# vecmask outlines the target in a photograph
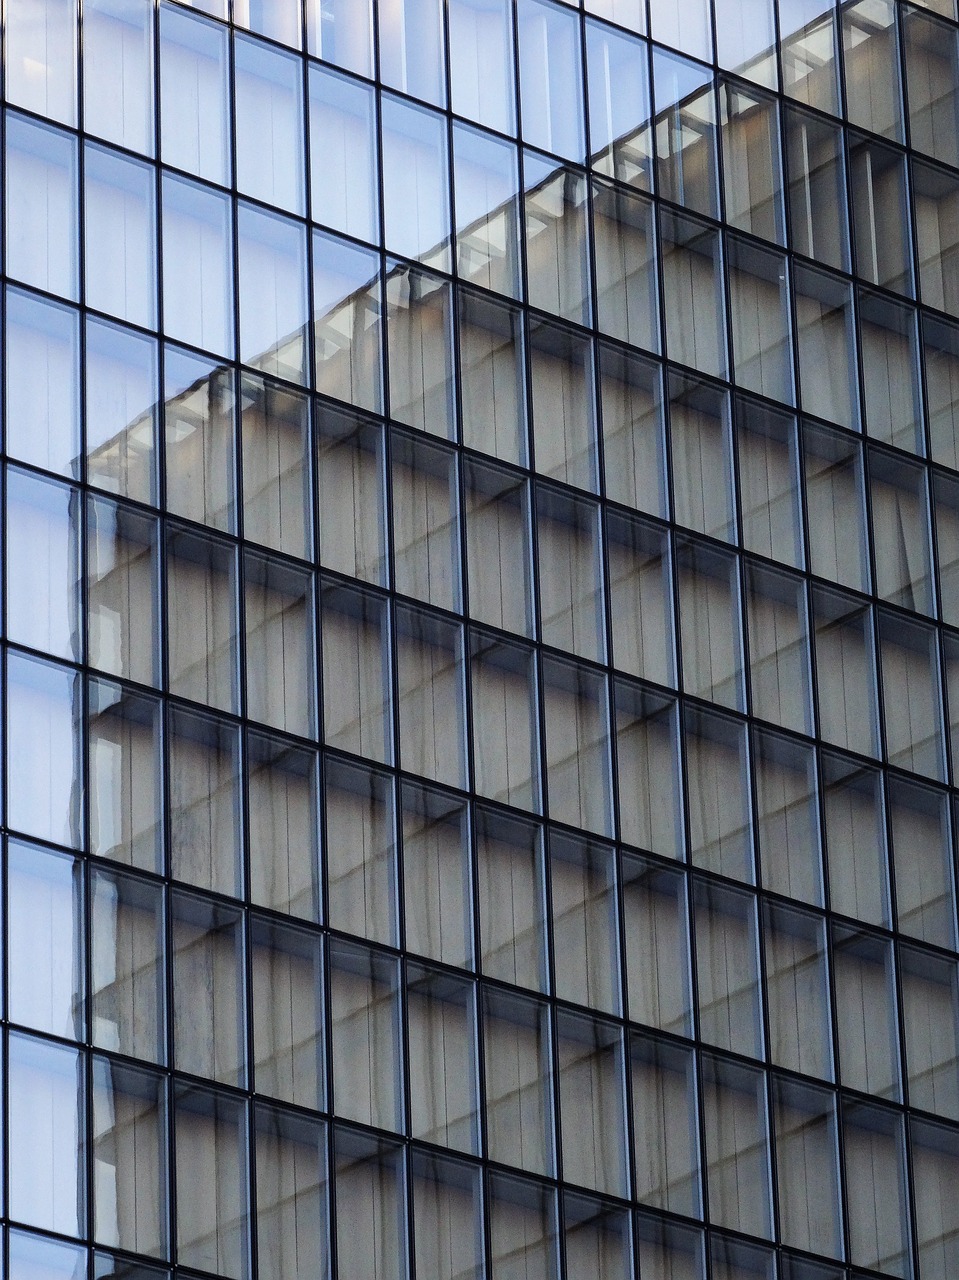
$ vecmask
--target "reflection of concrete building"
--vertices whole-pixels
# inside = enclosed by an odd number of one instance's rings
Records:
[[[863,0],[829,9],[819,0],[584,0],[583,11],[557,0],[274,0],[195,3],[83,0],[81,18],[57,0],[10,0],[5,18],[4,585],[4,1276],[12,1280],[300,1280],[945,1280],[959,1272],[959,937],[956,914],[959,622],[958,16],[950,1]]]

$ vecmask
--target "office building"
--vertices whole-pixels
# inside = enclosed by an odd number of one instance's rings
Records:
[[[955,883],[959,741],[959,13],[943,0],[194,0],[5,0],[3,43],[2,1031],[2,1276],[19,1280],[948,1280],[959,1276],[959,953]]]

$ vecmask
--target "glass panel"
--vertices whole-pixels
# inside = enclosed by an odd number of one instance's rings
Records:
[[[885,827],[880,776],[875,770],[861,768],[861,764],[823,752],[823,802],[828,852],[830,895],[833,909],[869,923],[890,924],[890,912],[886,862]]]
[[[802,567],[802,530],[796,425],[794,419],[743,399],[737,399],[734,408],[735,414],[738,473],[742,519],[741,539],[746,549],[796,567]]]
[[[239,875],[239,745],[236,726],[175,707],[169,717],[170,868],[175,878],[236,897]]]
[[[418,964],[408,963],[406,973],[406,1004],[411,1086],[410,1116],[411,1136],[425,1141],[475,1153],[479,1143],[478,1086],[476,1075],[476,1038],[473,984]]]
[[[950,1191],[959,1173],[959,1156],[954,1133],[943,1126],[914,1123],[910,1130],[916,1228],[918,1240],[918,1259],[924,1275],[944,1280],[959,1263],[957,1248],[959,1233],[955,1200]]]
[[[317,935],[254,916],[250,926],[250,939],[254,1085],[256,1092],[306,1108],[319,1109],[324,1103],[325,1052],[321,942]]]
[[[796,250],[829,266],[839,269],[848,269],[849,261],[848,221],[845,208],[845,189],[842,134],[838,126],[793,108],[787,108],[785,114],[792,244]]]
[[[582,68],[578,19],[568,9],[545,0],[519,0],[518,13],[520,87],[524,140],[531,145],[578,162],[585,158]]]
[[[332,1078],[335,1112],[349,1119],[396,1131],[401,1126],[402,1088],[400,1049],[400,1016],[397,960],[357,945],[336,941],[330,943],[330,1020],[332,1035]]]
[[[880,617],[880,635],[883,705],[887,759],[892,763],[940,781],[945,780],[938,656],[933,628],[882,613]]]
[[[109,673],[145,684],[156,684],[158,663],[157,588],[158,533],[156,521],[134,509],[92,495],[87,502],[87,572],[86,576],[89,653],[89,663]]]
[[[7,287],[6,292],[5,365],[6,448],[12,456],[60,474],[79,477],[80,421],[79,317],[73,310]]]
[[[462,629],[457,625],[417,610],[401,607],[396,610],[397,705],[401,764],[406,770],[440,783],[461,788],[466,785],[466,751]]]
[[[688,930],[686,916],[685,877],[680,873],[667,870],[649,860],[626,854],[623,859],[624,935],[630,1020],[684,1035],[691,1034],[692,1008]]]
[[[319,790],[316,755],[279,739],[252,732],[247,735],[250,895],[254,902],[286,914],[316,920],[320,901],[318,853],[319,837]]]
[[[164,162],[221,185],[229,185],[231,173],[228,113],[228,30],[223,26],[179,9],[164,5],[160,12],[161,155]]]
[[[746,569],[747,625],[750,654],[750,685],[753,715],[804,734],[812,733],[808,635],[805,592],[801,579],[751,564]]]
[[[159,397],[157,344],[154,340],[136,332],[88,317],[86,332],[86,423],[87,481],[117,494],[145,503],[156,503],[156,422]]]
[[[160,701],[131,693],[119,686],[97,680],[88,685],[88,750],[91,853],[154,872],[162,868],[161,814],[162,796],[160,761]]]
[[[8,1088],[7,1180],[9,1213],[20,1222],[77,1237],[84,1231],[85,1207],[83,1164],[85,1090],[82,1058],[78,1050],[11,1032],[8,1043],[9,1065]]]
[[[766,902],[763,909],[764,962],[769,1028],[770,1058],[773,1063],[801,1073],[827,1079],[833,1079],[829,998],[826,964],[826,938],[822,919],[811,914]]]
[[[460,560],[457,521],[458,491],[455,453],[394,431],[391,435],[391,463],[392,521],[395,587],[398,591],[451,611],[458,609],[460,594]]]
[[[370,77],[373,73],[372,3],[367,0],[307,0],[306,10],[309,47],[310,53],[351,71]]]
[[[712,60],[712,44],[709,5],[703,0],[695,0],[681,13],[672,0],[651,0],[651,35],[659,42],[699,58]]]
[[[683,540],[677,544],[676,557],[680,606],[681,652],[683,668],[683,682],[687,692],[720,704],[741,709],[744,697],[739,610],[739,591],[735,557],[706,546]]]
[[[476,849],[480,954],[481,969],[488,977],[537,990],[546,989],[545,887],[541,832],[534,824],[479,809],[476,814]]]
[[[183,1084],[176,1086],[175,1103],[177,1255],[181,1263],[237,1280],[248,1274],[248,1248],[249,1210],[247,1194],[247,1124],[244,1104],[231,1097]]]
[[[329,1213],[327,1168],[327,1130],[324,1124],[257,1105],[254,1112],[258,1265],[257,1274],[264,1280],[282,1280],[288,1276],[310,1275],[321,1277],[329,1275]]]
[[[753,757],[756,786],[759,842],[763,882],[766,887],[785,896],[823,906],[823,887],[817,798],[815,756],[811,747],[774,734],[756,731],[753,738]]]
[[[719,234],[708,227],[676,214],[664,213],[661,217],[661,244],[667,351],[673,360],[711,374],[725,376],[727,368]]]
[[[885,939],[835,924],[832,931],[834,976],[840,1076],[843,1084],[876,1095],[896,1099],[900,1096],[899,1053],[895,1020],[896,1014],[892,946]]]
[[[385,662],[385,648],[388,638],[385,605],[380,598],[343,586],[329,584],[322,589],[323,677],[324,739],[327,745],[380,761],[391,759],[390,700],[389,670]]]
[[[550,1173],[553,1163],[552,1114],[548,1008],[528,998],[486,988],[483,995],[483,1022],[485,1042],[485,1085],[487,1138],[489,1157],[536,1173]]]
[[[775,100],[725,84],[721,92],[721,129],[723,156],[725,210],[727,221],[737,228],[767,240],[784,243],[785,237],[778,113]],[[720,30],[728,30],[732,24],[720,18]],[[746,20],[744,9],[737,7],[736,11]]]
[[[631,1079],[637,1200],[658,1208],[694,1216],[701,1215],[700,1166],[694,1062],[691,1051],[635,1034],[630,1039],[629,1071]]]
[[[7,820],[11,827],[34,837],[77,848],[82,818],[82,799],[80,781],[80,741],[81,693],[79,676],[71,669],[37,661],[9,651],[6,660],[7,689],[6,722],[8,741],[17,747],[6,755]]]
[[[699,1025],[700,1035],[709,1043],[756,1058],[763,1057],[758,962],[758,942],[755,898],[751,895],[699,882],[694,887],[694,909],[697,960]]]
[[[891,841],[895,871],[897,920],[900,930],[934,945],[954,949],[956,940],[953,871],[949,815],[945,794],[898,778],[890,778],[887,789]]]
[[[424,431],[445,438],[454,436],[454,411],[455,391],[452,346],[452,293],[448,282],[430,273],[398,264],[389,264],[386,288],[387,294],[391,417]]]
[[[174,1062],[180,1070],[235,1085],[244,1084],[246,1055],[244,1042],[242,918],[240,911],[177,890],[170,896],[172,961]]]
[[[559,998],[595,1009],[617,1014],[621,1007],[617,890],[613,849],[598,843],[553,833],[549,845],[550,891],[554,961],[554,993]]]
[[[773,1088],[779,1207],[782,1239],[791,1246],[842,1257],[839,1181],[837,1162],[837,1129],[833,1097],[825,1091],[790,1081],[774,1079]]]
[[[406,944],[410,951],[462,968],[473,968],[471,867],[467,808],[442,794],[408,783],[402,789],[403,876],[405,905]]]
[[[91,985],[90,1016],[92,1037],[96,1046],[152,1062],[162,1062],[166,1056],[165,1036],[164,929],[161,887],[122,873],[95,868],[91,875],[90,910],[91,948]]]
[[[480,1194],[480,1170],[467,1163],[414,1151],[412,1161],[413,1213],[413,1232],[416,1274],[422,1280],[444,1280],[451,1275],[460,1280],[481,1280],[483,1272],[482,1208]]]
[[[76,124],[77,14],[72,0],[22,0],[5,20],[6,50],[6,91],[11,101],[37,113],[70,125]]]
[[[521,808],[538,810],[540,806],[541,780],[536,712],[537,703],[534,653],[529,648],[508,643],[474,630],[470,636],[470,681],[472,700],[474,785],[480,794]]]
[[[194,532],[167,526],[167,597],[171,606],[167,637],[170,687],[172,693],[230,711],[236,710],[238,669],[237,638],[236,555],[232,546]]]
[[[601,661],[605,651],[598,508],[593,502],[568,498],[566,494],[541,485],[536,488],[537,530],[541,635],[544,643],[595,661]]]
[[[857,272],[868,281],[902,293],[913,293],[909,216],[905,184],[904,157],[890,147],[850,135],[849,183],[852,192],[853,232]]]
[[[896,140],[902,140],[902,121],[896,10],[892,0],[860,0],[844,10],[842,16],[844,66],[848,117],[851,123]]]
[[[148,328],[156,327],[157,260],[155,193],[155,175],[152,167],[88,143],[84,152],[85,300],[88,305],[133,324]]]
[[[451,270],[450,249],[449,168],[446,127],[443,117],[422,107],[384,95],[381,104],[384,220],[385,248],[405,257],[419,260],[440,270]]]
[[[395,836],[392,787],[389,779],[371,770],[331,760],[325,773],[327,890],[330,925],[335,928],[389,944],[395,944],[398,926],[396,897]]]
[[[309,104],[311,179],[311,208],[313,220],[344,233],[372,243],[378,240],[379,215],[374,181],[377,153],[373,89],[312,63],[309,67]]]
[[[653,61],[657,185],[661,194],[672,201],[713,217],[718,216],[718,191],[716,143],[716,112],[711,71],[672,54],[654,50]],[[670,47],[709,57],[711,53],[688,47],[700,43],[698,23],[708,9],[703,0],[697,0],[683,9],[681,28],[670,34],[665,41]],[[666,21],[671,25],[680,23],[679,9],[669,0],[653,0],[653,35]],[[707,45],[712,43],[707,34],[703,32]]]
[[[457,114],[504,133],[514,133],[515,115],[513,73],[514,62],[512,28],[512,7],[508,0],[448,0],[447,11],[452,109]]]
[[[96,1239],[104,1244],[142,1254],[162,1257],[167,1254],[166,1225],[167,1178],[165,1085],[161,1076],[94,1058],[92,1073],[92,1167],[94,1230]]]
[[[775,45],[776,41],[774,9],[773,0],[749,0],[744,4],[727,0],[719,0],[716,19],[717,59],[720,65],[735,71],[748,78],[772,88],[776,87]]]
[[[959,249],[959,180],[928,165],[912,161],[912,185],[920,290],[923,301],[936,308],[955,314],[959,311],[959,298],[955,266]]]
[[[314,655],[314,608],[311,573],[247,551],[244,560],[245,593],[244,598],[247,713],[249,717],[283,731],[303,737],[315,736]]]
[[[436,0],[392,0],[378,6],[378,28],[380,59],[380,74],[384,83],[390,87],[440,107],[446,106],[446,81],[444,73],[444,5]]]
[[[77,148],[75,137],[9,113],[6,118],[6,269],[10,275],[43,290],[77,301],[79,292],[79,268],[76,229],[78,225]]]
[[[573,1183],[610,1194],[625,1196],[627,1183],[623,1044],[620,1030],[601,1022],[562,1011],[557,1017],[557,1062],[560,1103],[560,1126],[564,1156],[563,1177]]]
[[[605,345],[599,345],[599,376],[606,494],[612,500],[664,518],[667,514],[664,433],[659,369],[653,362]]]
[[[793,276],[802,407],[807,412],[847,427],[857,428],[858,388],[851,292],[851,287],[836,277],[796,265],[793,270]]]
[[[522,312],[461,288],[457,291],[458,309],[458,339],[461,388],[462,437],[465,445],[508,462],[523,463],[526,458],[525,384],[522,339]]]
[[[765,1091],[761,1072],[703,1055],[704,1122],[710,1219],[714,1223],[763,1237],[770,1236],[771,1219]]]
[[[225,531],[233,530],[235,522],[235,462],[234,418],[235,398],[232,372],[169,346],[165,349],[164,394],[166,485],[166,508],[172,512]]]
[[[313,249],[314,379],[316,389],[325,395],[377,412],[382,409],[382,311],[379,255],[315,230],[313,237]]]
[[[863,370],[865,422],[870,435],[914,453],[925,453],[918,369],[918,350],[916,338],[916,319],[914,310],[879,298],[863,289],[859,292],[860,333],[860,356]]]
[[[652,188],[652,132],[647,48],[643,42],[626,36],[598,23],[586,21],[586,46],[589,101],[589,159],[594,168],[607,175],[645,190]],[[623,25],[636,26],[636,21],[627,21],[632,15],[625,13],[615,17]],[[627,1],[619,7],[628,9]],[[595,4],[586,7],[597,9]]]
[[[8,1016],[14,1022],[72,1040],[83,1038],[84,956],[82,920],[83,906],[79,863],[73,858],[11,839],[7,845],[6,876],[8,921],[6,947],[8,994]]]
[[[528,150],[524,153],[525,217],[527,292],[530,304],[577,323],[589,324],[590,312],[589,262],[587,229],[588,190],[585,176]]]
[[[785,403],[794,403],[793,374],[786,261],[781,255],[764,250],[731,236],[727,239],[733,354],[736,380],[740,387]]]
[[[164,172],[162,179],[163,215],[163,285],[164,329],[170,336],[221,355],[232,356],[234,348],[232,229],[230,202],[226,195]]]
[[[236,183],[241,192],[295,214],[304,214],[304,209],[302,66],[300,59],[257,41],[238,36],[234,44],[234,59]],[[269,7],[275,11],[281,7],[274,3]]]
[[[126,148],[151,157],[154,151],[153,7],[148,0],[87,0],[83,12],[84,129]]]
[[[240,775],[238,734],[235,726],[204,715],[173,707],[169,715],[169,757],[170,859],[172,875],[197,886],[236,897],[240,871]]]
[[[953,1119],[959,1119],[959,973],[953,960],[942,958],[910,946],[900,946],[899,953],[902,1006],[910,1105]]]
[[[955,469],[959,468],[959,362],[959,327],[924,317],[922,331],[924,368],[926,376],[927,406],[932,459]]]
[[[903,1277],[912,1275],[908,1223],[909,1206],[901,1116],[878,1107],[849,1102],[844,1106],[842,1135],[844,1147],[850,1257],[854,1264],[880,1269],[888,1274]]]
[[[873,650],[873,626],[869,608],[861,606],[859,601],[830,591],[813,589],[813,605],[820,730],[823,739],[842,748],[873,756],[878,755],[878,731],[876,701],[877,675]]]
[[[913,147],[953,167],[959,166],[959,121],[957,114],[956,86],[959,75],[959,61],[955,29],[926,16],[916,9],[908,7],[903,10],[903,29],[909,104],[910,140]]]
[[[783,79],[785,92],[794,99],[834,115],[839,114],[838,66],[839,62],[837,21],[831,6],[824,11],[821,0],[778,0]]]
[[[684,743],[687,769],[690,857],[695,864],[735,879],[752,882],[754,878],[750,815],[747,742],[745,726],[727,717],[687,706],[684,715]]]
[[[406,1275],[406,1222],[404,1210],[404,1172],[403,1149],[359,1134],[338,1130],[335,1136],[337,1270],[338,1280],[367,1280],[374,1275],[383,1280],[403,1280]],[[357,1232],[354,1225],[360,1222],[367,1224],[367,1230]]]
[[[619,813],[621,839],[669,858],[681,858],[684,846],[677,713],[674,701],[648,692],[624,681],[616,681],[615,686]]]
[[[828,429],[806,424],[803,434],[803,465],[809,536],[809,558],[811,570],[816,574],[857,590],[869,590],[869,562],[867,545],[862,450],[857,442]]]
[[[454,156],[457,270],[460,277],[480,286],[515,297],[520,293],[519,264],[519,181],[517,155],[514,147],[479,131],[457,123],[453,132],[453,152]]]
[[[683,526],[730,542],[735,536],[732,447],[728,395],[708,385],[674,374],[668,378],[670,440],[675,520]]]
[[[609,736],[606,680],[603,676],[560,659],[547,658],[542,663],[543,674],[547,778],[550,816],[554,819],[600,835],[611,835]]]
[[[472,617],[491,626],[527,636],[531,631],[531,594],[532,588],[529,543],[528,489],[522,479],[500,468],[469,461],[464,468],[465,506],[469,610]]]
[[[381,585],[386,585],[386,508],[383,461],[383,431],[379,425],[350,412],[338,410],[324,404],[318,405],[315,420],[315,444],[317,465],[316,518],[321,563],[345,575]]]
[[[82,653],[82,637],[79,630],[79,500],[75,489],[11,467],[6,469],[5,527],[6,531],[6,629],[8,638],[56,657],[79,660]],[[38,609],[38,596],[44,605]]]
[[[666,536],[658,527],[609,512],[606,523],[606,571],[609,594],[614,666],[630,674],[670,686],[676,685],[669,548]]]
[[[538,472],[579,488],[596,490],[598,469],[593,381],[592,344],[577,335],[552,324],[534,323],[529,330],[530,391],[534,434],[535,466]]]
[[[307,348],[306,243],[305,230],[301,225],[264,210],[241,204],[238,212],[237,249],[240,322],[240,359],[264,372],[301,384],[307,381]]]

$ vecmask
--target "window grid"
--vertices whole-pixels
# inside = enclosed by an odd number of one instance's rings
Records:
[[[950,297],[949,190],[955,186],[955,17],[904,3],[823,11],[840,45],[833,84],[780,90],[776,56],[735,61],[725,4],[672,34],[664,4],[504,4],[506,99],[478,101],[451,30],[471,4],[380,6],[364,66],[336,33],[361,10],[337,4],[234,5],[233,27],[175,3],[128,5],[129,30],[88,0],[79,36],[54,0],[21,27],[11,0],[6,31],[4,574],[6,1242],[9,1275],[242,1275],[505,1275],[512,1250],[545,1277],[599,1274],[934,1276],[949,1268],[951,1223],[926,1210],[956,1171],[959,1114],[955,895],[956,641],[956,299]],[[365,218],[315,216],[331,148],[352,123],[316,124],[338,92],[372,112],[375,198]],[[219,81],[178,140],[171,83],[217,46]],[[643,114],[621,129],[596,82],[615,56],[636,69]],[[833,178],[798,164],[793,135],[840,121]],[[146,123],[111,112],[97,59],[122,56]],[[920,104],[933,56],[916,31],[954,42],[946,99]],[[839,193],[835,249],[812,244],[826,208],[817,181]],[[784,3],[766,14],[784,60],[793,55]],[[53,1141],[51,1166],[32,1155],[23,1115]],[[369,1250],[350,1237],[356,1213],[374,1222]],[[25,564],[39,574],[50,616],[37,609]],[[434,216],[473,203],[469,224]]]

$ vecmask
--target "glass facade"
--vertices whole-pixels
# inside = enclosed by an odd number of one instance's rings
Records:
[[[3,1280],[943,1280],[959,1276],[959,1028],[959,12],[945,0],[192,0],[5,0],[2,31],[2,807],[0,1219]]]

